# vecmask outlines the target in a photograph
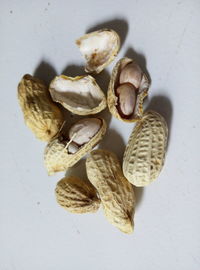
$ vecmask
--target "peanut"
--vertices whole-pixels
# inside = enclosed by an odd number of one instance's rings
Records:
[[[150,84],[149,80],[144,72],[139,67],[135,60],[126,57],[119,60],[113,68],[108,88],[107,101],[108,106],[109,110],[113,116],[122,121],[127,122],[135,122],[141,120],[143,113],[143,108],[144,98],[147,96]],[[132,93],[127,95],[128,90],[124,90],[121,99],[121,108],[120,106],[119,97],[120,97],[117,93],[123,84],[131,84],[134,88],[135,93],[129,92]],[[126,104],[126,106],[122,106],[122,104]],[[126,97],[129,96],[129,98]]]
[[[68,147],[68,153],[72,154],[76,153],[79,149],[79,146],[76,144],[72,142],[71,142]]]
[[[148,111],[150,112],[145,113],[141,121],[137,123],[130,137],[124,154],[123,165],[123,171],[125,176],[129,182],[136,186],[145,186],[149,184],[157,178],[163,166],[164,162],[167,140],[167,136],[168,132],[166,123],[163,117],[159,114],[153,111]]]
[[[119,83],[121,84],[126,83],[130,83],[136,87],[134,88],[139,88],[142,78],[143,73],[141,69],[137,63],[132,62],[128,64],[127,64],[121,71],[119,79]]]
[[[19,83],[18,88],[18,97],[21,108],[24,115],[24,119],[26,124],[32,131],[38,139],[45,141],[50,141],[50,139],[54,137],[58,132],[63,122],[63,118],[62,114],[60,110],[52,101],[49,94],[48,89],[44,83],[40,80],[28,74],[26,74]]]
[[[130,83],[126,83],[121,85],[116,89],[119,99],[119,107],[121,111],[124,115],[128,116],[132,114],[133,114],[135,108],[136,98],[136,88],[132,85]]]
[[[97,118],[88,118],[80,120],[76,123],[70,128],[69,135],[70,140],[71,140],[77,144],[80,145],[82,145],[88,142],[99,130],[101,126],[101,120]]]
[[[66,209],[68,211],[72,213],[81,213],[96,212],[98,209],[100,205],[100,201],[98,197],[97,196],[95,188],[88,182],[82,180],[74,176],[69,176],[71,177],[66,177],[60,180],[57,184],[55,191],[56,199],[59,205]]]
[[[86,159],[86,167],[88,178],[98,191],[103,207],[105,215],[110,223],[117,227],[120,230],[125,233],[130,233],[133,231],[133,227],[132,216],[134,212],[135,198],[133,188],[131,184],[127,180],[124,176],[121,169],[120,164],[115,154],[106,150],[102,150],[98,149],[92,151],[90,156]]]
[[[89,141],[81,145],[77,145],[74,141],[73,143],[73,138],[72,136],[70,141],[67,136],[65,136],[61,133],[53,139],[48,143],[45,149],[44,156],[44,160],[47,171],[49,175],[51,175],[55,173],[60,171],[64,171],[76,164],[83,156],[89,152],[97,145],[104,135],[106,131],[106,123],[103,118],[98,118],[99,122],[100,120],[101,125],[99,129],[93,137],[91,137]],[[77,133],[73,133],[73,135]],[[80,134],[79,130],[78,133]],[[82,139],[81,144],[83,141]],[[82,137],[82,132],[81,135]]]

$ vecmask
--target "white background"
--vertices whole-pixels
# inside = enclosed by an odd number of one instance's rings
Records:
[[[200,2],[193,0],[184,1],[178,0],[128,0],[74,1],[60,0],[54,1],[0,0],[0,69],[1,103],[0,107],[1,125],[0,142],[1,146],[0,165],[1,169],[0,186],[0,270],[64,270],[69,269],[122,270],[171,269],[200,270],[200,189],[199,142],[200,130],[199,126],[200,78]],[[43,165],[43,151],[45,143],[38,141],[24,124],[22,114],[17,101],[17,84],[25,73],[35,74],[48,83],[56,74],[81,75],[84,62],[74,40],[93,27],[102,27],[101,23],[118,31],[124,41],[118,59],[126,55],[136,58],[141,65],[150,75],[152,84],[146,104],[164,115],[169,125],[170,136],[165,166],[158,180],[144,189],[136,189],[137,203],[135,218],[135,232],[131,235],[125,235],[107,222],[101,210],[94,214],[74,215],[67,212],[56,204],[54,194],[54,189],[57,181],[64,177],[64,172],[49,178]],[[110,130],[101,146],[113,150],[121,157],[133,126],[111,118]],[[107,71],[97,78],[105,90],[109,79]],[[83,162],[70,173],[85,175]],[[110,73],[114,63],[107,69]]]

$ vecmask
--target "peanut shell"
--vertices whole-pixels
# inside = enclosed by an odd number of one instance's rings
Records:
[[[132,217],[134,213],[135,200],[134,191],[132,186],[123,175],[121,167],[119,162],[115,154],[106,150],[99,150],[93,150],[88,158],[87,157],[86,164],[87,176],[91,183],[94,185],[98,192],[102,203],[105,215],[110,223],[117,227],[120,230],[125,233],[132,233],[133,229],[133,224]]]
[[[145,113],[141,121],[137,123],[130,137],[127,145],[125,151],[123,161],[123,172],[126,178],[134,185],[139,187],[145,186],[149,184],[155,180],[158,176],[164,164],[165,154],[166,150],[167,140],[168,131],[166,123],[163,117],[155,111],[150,111]]]
[[[136,61],[132,59],[126,57],[124,58],[123,58],[118,61],[113,69],[108,89],[108,95],[107,99],[108,107],[112,115],[118,119],[125,122],[135,122],[141,119],[143,114],[143,101],[146,96],[147,96],[150,84],[150,83],[145,73],[143,71],[142,79],[140,85],[138,89],[134,112],[129,118],[123,117],[120,114],[117,107],[118,105],[118,98],[115,91],[119,84],[119,78],[121,70],[128,64],[132,62],[136,63]]]
[[[119,36],[114,30],[110,29],[100,29],[100,30],[89,33],[84,35],[77,40],[76,39],[76,43],[86,61],[85,71],[89,73],[99,73],[114,60],[120,48],[120,38]]]
[[[66,145],[67,144],[63,143],[62,136],[63,138],[62,134],[60,134],[55,138],[46,146],[44,154],[44,160],[45,166],[49,175],[52,175],[57,172],[61,171],[65,171],[70,167],[71,167],[79,161],[83,156],[89,152],[97,145],[104,135],[106,131],[106,123],[104,119],[100,118],[102,122],[102,126],[101,127],[95,136],[91,138],[89,142],[80,147],[80,149],[73,154],[74,153],[69,153],[67,149],[66,150]]]
[[[54,101],[59,103],[65,108],[71,112],[78,115],[89,115],[98,113],[106,108],[107,104],[105,95],[93,77],[89,75],[70,77],[64,75],[60,75],[55,77],[50,84],[49,89],[51,96]]]
[[[73,176],[69,176],[71,177],[66,177],[62,179],[57,183],[55,191],[56,199],[59,205],[61,206],[68,211],[72,213],[91,213],[96,212],[99,208],[100,204],[100,200],[97,196],[97,194],[95,188],[88,182],[82,180],[77,177]]]
[[[39,140],[48,141],[55,136],[58,132],[63,122],[63,118],[62,114],[60,110],[53,102],[49,94],[48,89],[44,83],[44,82],[27,74],[23,76],[23,77],[18,86],[18,97],[21,108],[24,115],[24,120],[26,124],[32,131]]]

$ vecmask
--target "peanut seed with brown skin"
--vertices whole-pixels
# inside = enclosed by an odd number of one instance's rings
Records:
[[[127,83],[120,85],[116,90],[116,91],[119,97],[119,106],[122,113],[127,116],[131,115],[134,112],[136,100],[136,89],[133,85],[129,83]]]
[[[97,118],[86,118],[88,119],[83,119],[74,124],[71,128],[69,132],[69,138],[75,143],[79,145],[82,145],[90,141],[90,140],[99,130],[101,126],[101,120]]]
[[[120,74],[119,81],[120,84],[126,83],[130,83],[136,87],[137,88],[139,88],[142,78],[142,75],[143,73],[140,67],[136,63],[132,62],[128,64],[122,69],[122,70]]]

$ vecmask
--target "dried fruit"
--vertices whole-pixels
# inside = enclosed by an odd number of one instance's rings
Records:
[[[95,114],[101,111],[106,108],[107,104],[106,103],[106,98],[100,87],[98,85],[93,77],[89,75],[85,76],[68,77],[68,76],[61,75],[54,78],[54,79],[50,84],[49,90],[51,94],[52,98],[55,102],[59,102],[61,104],[68,110],[74,113],[74,114],[83,115]]]
[[[119,50],[120,46],[120,39],[118,35],[114,30],[110,29],[102,29],[97,31],[89,33],[83,36],[76,41],[76,43],[80,49],[81,53],[87,62],[86,63],[85,71],[90,73],[91,72],[99,73],[107,66],[113,61]]]
[[[124,154],[123,165],[123,172],[125,176],[133,185],[138,186],[145,186],[149,184],[157,178],[162,168],[163,167],[166,149],[168,131],[166,123],[163,117],[155,111],[150,111],[145,113],[141,121],[137,123],[130,137]]]
[[[76,125],[79,127],[83,127],[76,132],[78,133],[74,133],[71,139],[62,132],[47,145],[45,149],[44,158],[45,165],[47,169],[49,175],[53,174],[60,171],[64,171],[71,167],[81,159],[85,154],[89,152],[97,145],[104,135],[106,131],[106,123],[102,118],[87,118],[79,121],[72,126],[72,130],[76,130]],[[97,124],[99,119],[99,129],[92,129],[93,135],[90,131],[91,123],[93,127],[94,119],[96,119]],[[76,143],[77,141],[83,143],[79,145]],[[89,135],[85,136],[84,131]],[[88,139],[88,141],[85,140],[86,136]],[[81,136],[78,139],[77,135]],[[73,133],[70,130],[69,133]],[[76,148],[77,145],[78,151]]]
[[[125,233],[131,233],[133,230],[133,226],[132,217],[134,213],[135,199],[133,188],[131,184],[127,180],[124,176],[121,169],[120,164],[115,154],[106,150],[93,150],[88,158],[87,157],[86,164],[87,174],[90,181],[95,187],[98,192],[103,206],[104,212],[109,222]]]
[[[23,77],[18,86],[18,97],[21,108],[24,115],[24,119],[26,124],[32,131],[39,140],[48,141],[55,136],[58,132],[63,122],[63,117],[61,112],[59,108],[53,103],[51,99],[47,88],[44,82],[26,73]]]
[[[100,200],[97,196],[95,188],[88,182],[82,180],[77,177],[73,176],[69,176],[71,177],[66,177],[60,180],[57,184],[55,191],[56,199],[59,205],[66,209],[68,211],[72,213],[91,213],[96,212],[99,208],[100,204]]]
[[[143,101],[146,96],[147,95],[150,83],[147,77],[138,64],[133,60],[129,58],[125,57],[118,61],[113,70],[110,81],[108,91],[108,96],[107,101],[109,109],[112,115],[118,119],[127,122],[133,122],[137,121],[141,119],[143,114]],[[128,113],[122,109],[120,99],[119,93],[119,88],[125,84],[127,87],[127,84],[131,84],[135,89],[134,94],[131,95],[131,91],[129,90],[124,91],[123,96],[123,100],[126,101],[126,106],[128,109]],[[133,106],[131,110],[129,106]]]

